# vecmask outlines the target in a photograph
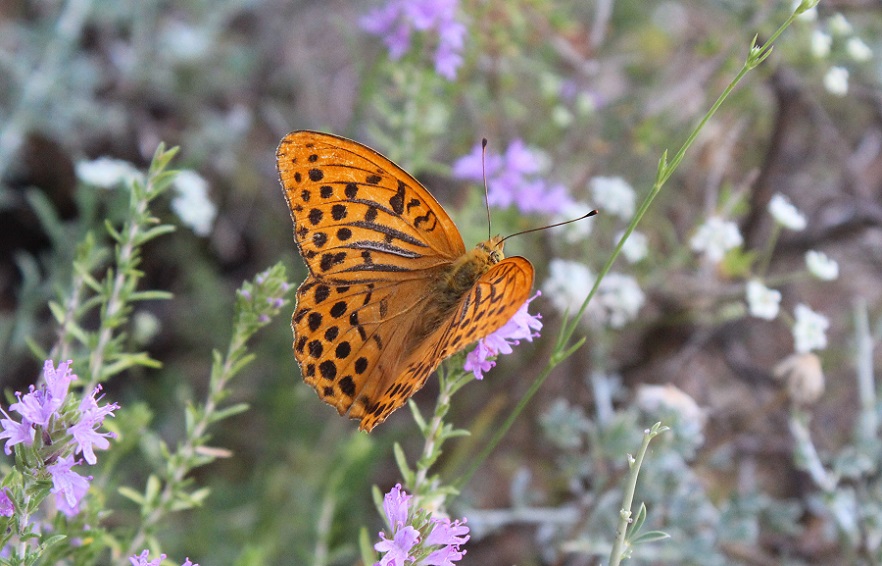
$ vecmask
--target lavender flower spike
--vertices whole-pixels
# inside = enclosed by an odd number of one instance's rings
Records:
[[[516,345],[522,340],[532,341],[533,337],[539,337],[538,331],[542,329],[541,315],[530,315],[528,309],[530,302],[542,293],[538,290],[535,295],[526,301],[507,323],[493,333],[479,341],[475,349],[468,354],[464,366],[465,371],[472,371],[478,380],[483,379],[483,373],[495,366],[495,362],[488,359],[501,354],[508,354],[512,352],[511,345]]]

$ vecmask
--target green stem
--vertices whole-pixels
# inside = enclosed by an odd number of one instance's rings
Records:
[[[652,428],[644,431],[643,441],[636,457],[629,456],[629,474],[627,478],[620,511],[615,540],[610,556],[609,566],[618,566],[625,554],[626,548],[626,536],[629,524],[631,523],[632,513],[631,509],[636,488],[640,468],[651,440],[660,433],[669,429],[660,425],[662,423],[656,423]]]

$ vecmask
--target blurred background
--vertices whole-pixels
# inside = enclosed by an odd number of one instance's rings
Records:
[[[275,145],[292,129],[315,129],[353,138],[385,154],[427,185],[456,220],[468,248],[487,237],[482,185],[453,166],[486,136],[491,154],[512,159],[512,143],[522,143],[538,190],[562,186],[567,196],[559,209],[493,207],[494,232],[507,234],[600,209],[587,227],[549,230],[508,241],[506,251],[532,260],[543,295],[533,304],[543,315],[543,338],[523,345],[455,399],[450,419],[473,435],[450,443],[437,469],[448,480],[463,470],[546,364],[566,306],[579,305],[635,208],[651,190],[662,151],[675,152],[743,63],[755,33],[762,44],[794,11],[792,1],[660,1],[472,0],[418,3],[423,20],[394,2],[243,0],[169,2],[116,0],[5,0],[0,5],[0,380],[4,392],[27,388],[42,366],[27,344],[51,347],[56,330],[46,304],[68,285],[76,240],[53,237],[53,226],[103,237],[103,220],[120,221],[128,198],[88,174],[100,157],[144,170],[160,141],[182,148],[172,167],[191,171],[153,211],[179,229],[144,248],[142,287],[174,292],[174,300],[138,303],[128,338],[163,366],[129,371],[107,383],[107,396],[123,406],[142,400],[152,408],[152,433],[173,445],[183,434],[185,403],[205,395],[212,348],[226,348],[236,287],[281,259],[295,285],[305,277],[275,169]],[[635,554],[635,561],[663,564],[789,564],[878,563],[882,528],[879,431],[866,420],[877,413],[871,369],[878,366],[882,288],[882,6],[868,0],[825,1],[784,31],[769,59],[746,77],[707,125],[638,227],[646,249],[612,267],[618,277],[576,331],[589,342],[555,371],[510,433],[450,508],[454,517],[468,516],[473,536],[462,564],[595,564],[611,541],[627,454],[636,451],[643,429],[660,419],[675,429],[657,441],[636,499],[648,501],[651,525],[674,535]],[[233,454],[199,471],[194,481],[213,490],[204,507],[174,516],[160,536],[166,552],[211,564],[315,564],[318,518],[330,511],[328,564],[357,564],[357,532],[364,525],[372,536],[383,527],[369,494],[374,483],[385,492],[400,478],[391,453],[395,441],[414,459],[422,443],[408,411],[400,410],[368,437],[321,402],[301,380],[291,352],[290,320],[284,314],[251,343],[257,359],[232,383],[232,398],[252,407],[213,430],[212,444]],[[711,216],[735,223],[742,242],[715,259],[695,239]],[[759,318],[745,297],[745,284],[756,279],[779,292],[780,315]],[[793,329],[801,303],[828,321],[815,323],[825,341],[800,349]],[[813,249],[836,261],[839,277],[825,281],[806,270],[805,254]],[[790,229],[767,209],[780,192],[805,219],[803,229]],[[137,519],[135,506],[111,492],[109,528],[123,528]],[[140,488],[153,461],[130,459],[123,482]],[[574,264],[584,265],[585,281],[575,291],[558,280]],[[431,378],[416,404],[430,412],[437,387]],[[625,188],[602,188],[612,178]]]

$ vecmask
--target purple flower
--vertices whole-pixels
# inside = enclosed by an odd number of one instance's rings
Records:
[[[0,516],[11,517],[14,513],[15,510],[14,505],[9,495],[9,492],[7,488],[2,488],[0,491]]]
[[[453,566],[454,562],[452,561],[461,559],[466,552],[465,550],[459,550],[459,548],[454,546],[445,546],[433,552],[421,562],[422,565],[431,566]]]
[[[477,347],[467,355],[464,367],[465,371],[473,371],[476,379],[483,379],[483,373],[495,366],[495,362],[487,359],[502,354],[508,354],[512,352],[511,345],[516,345],[522,340],[532,341],[533,337],[539,337],[538,331],[542,329],[541,315],[530,315],[527,310],[531,301],[542,293],[538,290],[535,295],[526,301],[507,323],[491,334],[478,341]]]
[[[76,453],[82,453],[85,459],[92,466],[98,461],[94,453],[94,447],[103,450],[109,448],[108,438],[115,438],[115,434],[111,432],[102,433],[96,432],[106,416],[114,416],[113,411],[119,408],[118,404],[113,403],[102,406],[98,406],[98,401],[104,396],[95,398],[101,390],[100,384],[93,391],[91,395],[84,397],[80,405],[81,419],[74,425],[68,428],[68,432],[72,435],[77,444]]]
[[[14,420],[4,411],[0,408],[0,412],[7,418],[0,419],[0,425],[3,429],[0,433],[0,439],[6,438],[8,439],[5,446],[5,451],[7,455],[11,454],[13,446],[20,443],[27,445],[32,445],[34,436],[34,429],[30,423],[26,421],[20,423]]]
[[[392,540],[386,539],[384,532],[380,532],[381,541],[374,545],[375,550],[386,553],[375,566],[403,566],[406,561],[414,562],[414,558],[410,553],[411,549],[419,542],[419,532],[413,526],[406,526],[396,530]]]
[[[53,487],[50,491],[56,495],[56,504],[59,510],[69,517],[79,514],[79,504],[89,489],[89,481],[93,478],[89,476],[83,477],[70,469],[80,462],[74,460],[73,454],[65,457],[61,457],[53,464],[46,467],[52,477]]]
[[[140,555],[136,555],[129,558],[132,566],[159,566],[167,556],[163,553],[157,558],[153,560],[149,560],[149,550],[144,550]],[[200,566],[191,562],[188,557],[181,566]]]
[[[573,203],[564,186],[548,182],[540,177],[544,167],[544,158],[539,152],[528,147],[519,138],[511,141],[503,156],[487,152],[485,160],[489,205],[499,208],[506,208],[514,204],[524,213],[542,213],[559,214],[569,209]],[[483,182],[482,161],[482,147],[478,143],[470,153],[458,159],[453,166],[453,177],[460,179],[478,182]]]
[[[409,524],[409,502],[412,497],[402,490],[400,484],[396,484],[384,498],[384,510],[388,520],[392,527],[392,539],[387,538],[385,532],[380,533],[380,542],[374,545],[375,550],[386,553],[374,566],[404,566],[405,562],[415,563],[421,566],[452,566],[454,560],[459,560],[466,552],[459,547],[469,540],[469,529],[465,525],[465,520],[451,522],[449,518],[438,519],[424,516],[416,526]],[[418,555],[424,557],[417,562]],[[422,514],[416,513],[417,519]]]
[[[29,392],[24,395],[17,393],[18,402],[10,405],[10,410],[17,412],[29,423],[47,427],[51,418],[57,415],[57,411],[62,407],[69,388],[70,382],[78,377],[70,372],[71,361],[61,363],[56,370],[51,360],[47,360],[44,365],[44,373],[45,385],[39,389],[30,386]]]
[[[59,399],[63,399],[67,394],[71,382],[77,379],[77,376],[71,373],[70,367],[72,360],[58,364],[58,369],[54,368],[52,360],[46,360],[44,364],[44,377],[47,389],[52,397]]]
[[[462,558],[466,551],[460,549],[460,545],[464,544],[471,538],[468,534],[469,530],[465,524],[465,520],[452,522],[447,518],[435,520],[433,529],[424,542],[426,546],[442,545],[442,547],[432,552],[422,563],[428,566],[452,566],[454,561]]]
[[[469,529],[465,524],[467,520],[458,520],[451,522],[449,518],[436,519],[433,529],[426,539],[425,545],[460,545],[466,543],[470,538],[468,534]]]
[[[133,556],[129,558],[133,566],[159,566],[164,559],[166,558],[166,554],[160,554],[159,558],[152,560],[148,561],[149,555],[149,550],[144,550],[141,554],[137,556]]]
[[[408,505],[412,496],[403,491],[400,484],[396,484],[384,497],[383,507],[391,527],[393,531],[407,523],[408,513]]]
[[[439,35],[435,55],[435,71],[449,80],[453,80],[462,62],[461,54],[464,44],[466,28],[456,17],[459,4],[458,0],[389,0],[385,5],[369,12],[362,17],[360,23],[363,30],[382,38],[389,52],[389,57],[393,60],[400,59],[410,48],[412,31],[425,32],[435,31]]]

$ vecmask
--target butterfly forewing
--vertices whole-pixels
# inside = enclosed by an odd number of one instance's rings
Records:
[[[405,403],[407,399],[422,387],[428,377],[444,359],[460,351],[474,342],[489,335],[507,323],[529,297],[532,286],[534,271],[529,261],[524,258],[515,256],[508,258],[493,266],[477,281],[471,291],[462,297],[451,317],[403,360],[395,371],[388,373],[386,379],[368,382],[350,412],[350,417],[361,419],[360,429],[369,431]]]
[[[295,239],[311,273],[322,278],[349,283],[387,279],[419,278],[419,271],[447,264],[466,252],[461,236],[452,221],[430,193],[416,180],[383,156],[362,145],[347,139],[315,132],[300,131],[289,134],[282,140],[277,151],[279,174],[295,225]]]

